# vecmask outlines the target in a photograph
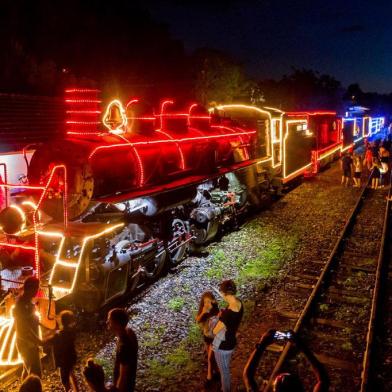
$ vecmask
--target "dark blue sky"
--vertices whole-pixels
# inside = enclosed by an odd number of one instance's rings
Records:
[[[358,81],[364,91],[392,92],[392,0],[324,0],[306,0],[302,1],[290,0],[235,0],[227,1],[217,0],[203,1],[162,1],[147,0],[145,4],[156,19],[168,24],[174,37],[183,40],[188,51],[203,46],[218,48],[230,53],[243,63],[251,74],[260,78],[272,77],[277,78],[290,71],[290,66],[310,68],[333,75],[345,85]]]

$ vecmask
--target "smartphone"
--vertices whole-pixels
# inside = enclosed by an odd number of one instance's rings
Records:
[[[274,339],[282,341],[283,340],[290,339],[292,337],[292,333],[290,331],[284,332],[280,331],[276,331],[274,335]]]

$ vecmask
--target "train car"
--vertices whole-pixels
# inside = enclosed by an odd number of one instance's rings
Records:
[[[354,116],[347,113],[345,117],[341,117],[342,129],[342,150],[344,151],[358,144],[364,139],[372,136],[380,132],[383,128],[385,124],[385,117],[380,116],[360,115]]]
[[[319,170],[339,154],[341,147],[341,123],[337,117],[336,112],[326,111],[300,112],[284,112],[278,109],[267,107],[261,108],[243,105],[221,105],[216,108],[221,117],[228,118],[241,124],[250,124],[255,127],[257,123],[263,124],[265,128],[270,130],[270,142],[265,163],[271,170],[273,179],[283,183],[287,183],[300,176],[316,174]]]

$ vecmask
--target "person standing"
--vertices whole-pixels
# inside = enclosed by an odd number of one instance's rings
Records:
[[[361,186],[362,166],[362,160],[360,156],[355,154],[354,159],[353,165],[354,169],[354,178],[353,176],[354,183],[354,187],[356,187],[360,188]]]
[[[385,147],[384,143],[383,146],[380,147],[379,152],[380,160],[381,164],[380,173],[380,184],[382,188],[385,184],[385,179],[387,178],[387,174],[389,170],[389,161],[390,155],[389,150]]]
[[[351,178],[351,174],[353,161],[350,154],[347,153],[342,156],[341,161],[342,175],[342,179],[341,184],[347,186],[348,186]]]
[[[231,388],[231,379],[230,366],[231,358],[237,342],[236,338],[236,334],[243,316],[243,306],[241,301],[236,297],[237,289],[235,283],[231,280],[223,280],[219,286],[219,290],[223,298],[228,304],[228,306],[220,312],[219,320],[213,331],[215,337],[212,345],[215,357],[221,376],[222,392],[230,392]]]
[[[42,374],[40,355],[40,347],[42,342],[39,336],[39,318],[36,312],[36,308],[32,301],[37,295],[39,288],[39,280],[34,277],[29,277],[24,281],[23,288],[23,292],[17,299],[13,311],[13,316],[15,321],[16,341],[17,348],[23,361],[23,366],[22,379],[26,378],[27,375],[34,374],[41,378]]]
[[[368,172],[370,173],[371,167],[372,165],[373,155],[371,146],[369,145],[366,150],[365,153],[365,157],[363,163],[366,167]]]
[[[373,158],[373,160],[371,170],[372,171],[371,178],[372,180],[371,185],[371,189],[378,189],[379,185],[380,175],[380,169],[381,165],[379,160],[377,159],[379,158]]]
[[[52,337],[45,342],[53,346],[54,357],[56,366],[59,368],[62,385],[63,385],[66,392],[70,390],[72,385],[72,390],[76,392],[78,391],[78,387],[76,378],[73,372],[73,368],[76,364],[77,356],[75,346],[76,333],[75,332],[75,318],[74,313],[68,310],[65,310],[60,313],[61,329]]]
[[[199,309],[196,317],[196,321],[199,325],[202,330],[205,345],[205,349],[207,354],[207,372],[206,387],[212,382],[214,370],[216,370],[216,363],[212,349],[212,344],[214,339],[213,330],[216,325],[218,321],[219,308],[215,297],[211,291],[207,291],[202,294],[199,306]]]
[[[107,323],[109,330],[113,332],[117,337],[117,341],[113,379],[114,387],[120,392],[133,392],[135,387],[137,365],[138,345],[137,337],[132,329],[128,326],[129,318],[128,314],[124,309],[118,308],[113,308],[108,314]]]

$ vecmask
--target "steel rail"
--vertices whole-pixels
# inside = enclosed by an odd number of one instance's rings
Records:
[[[360,391],[363,392],[370,391],[370,370],[373,354],[373,348],[375,331],[377,319],[379,315],[379,308],[381,301],[380,295],[382,284],[382,274],[386,261],[385,252],[387,241],[390,218],[390,212],[391,204],[390,200],[392,193],[392,187],[390,187],[387,200],[385,211],[382,236],[380,250],[377,263],[376,278],[375,285],[373,289],[373,294],[371,310],[366,341],[366,347],[361,376],[361,387]],[[390,178],[390,184],[392,184],[392,172]]]
[[[347,221],[339,236],[319,277],[299,317],[293,330],[297,333],[304,323],[309,314],[310,310],[318,296],[323,285],[326,277],[334,264],[335,258],[346,237],[347,233],[354,222],[365,196],[368,191],[368,187],[371,181],[372,173],[371,173]],[[268,382],[263,391],[267,392],[271,390],[275,378],[279,373],[288,356],[288,355],[293,345],[289,340],[286,344],[269,378]]]

